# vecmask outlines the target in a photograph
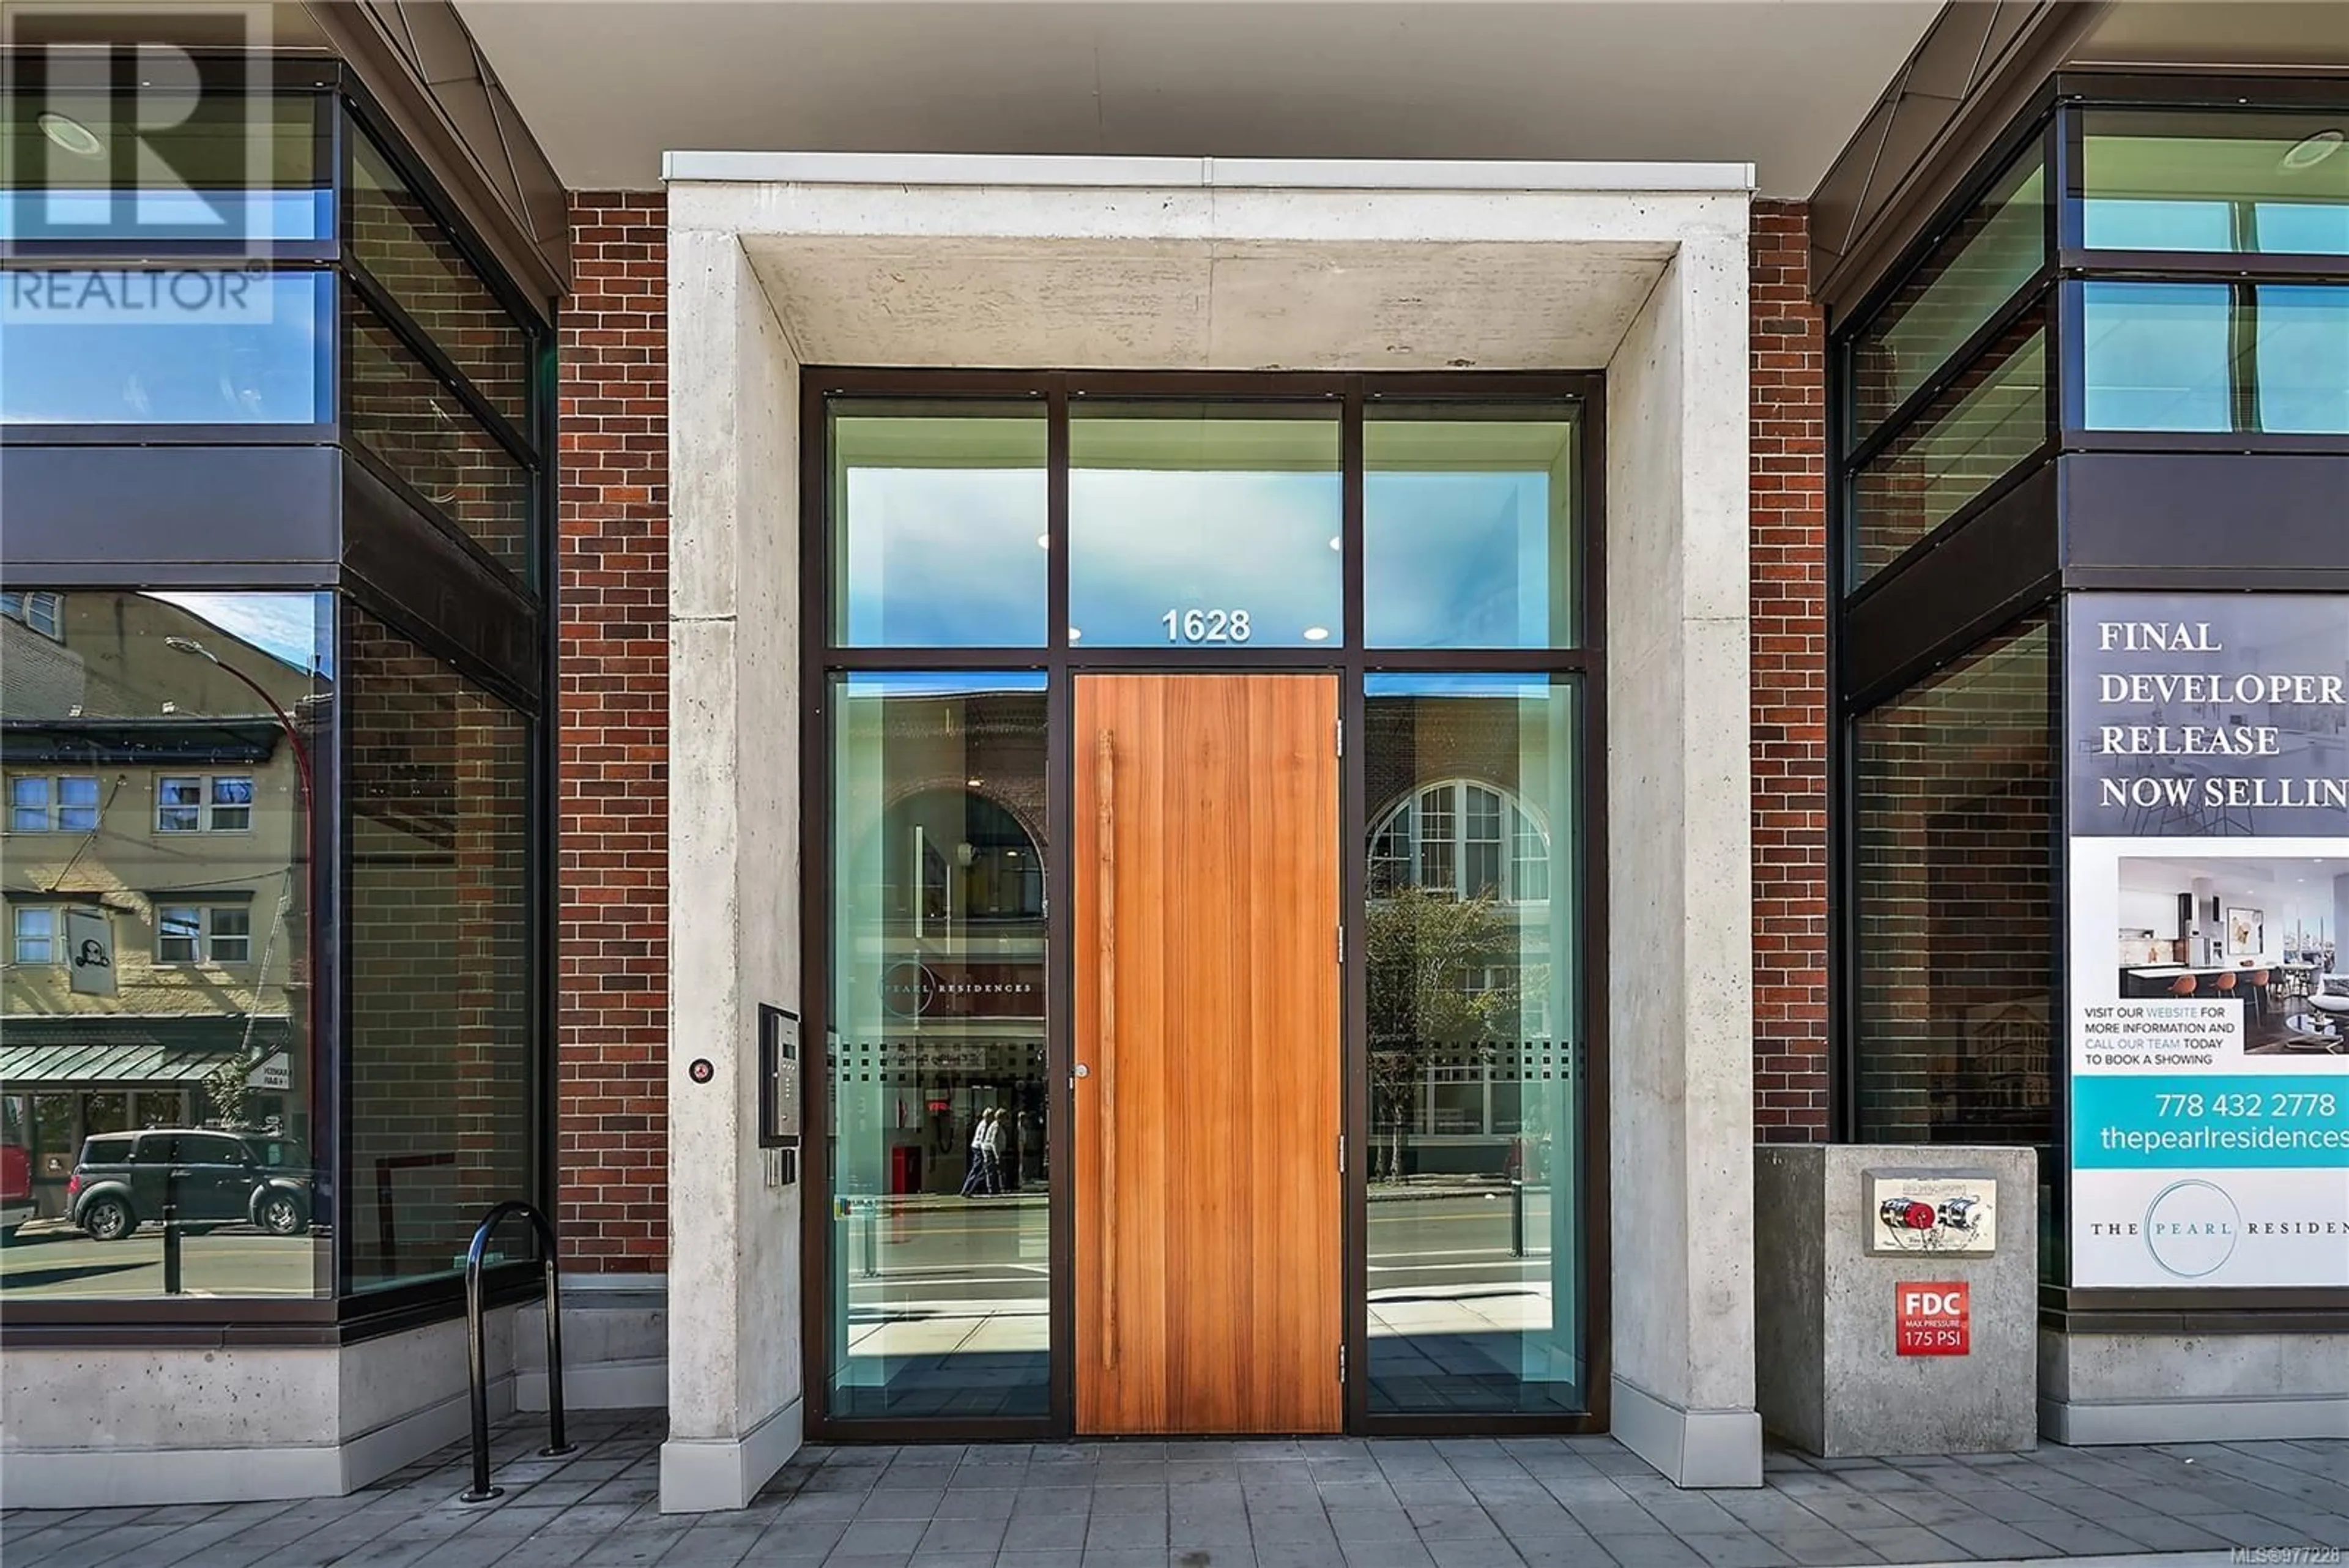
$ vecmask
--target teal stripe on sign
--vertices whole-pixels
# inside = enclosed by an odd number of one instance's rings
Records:
[[[2072,1082],[2074,1168],[2349,1168],[2349,1073],[2263,1076],[2136,1075],[2076,1075]]]

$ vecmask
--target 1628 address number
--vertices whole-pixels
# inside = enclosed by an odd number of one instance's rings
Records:
[[[1160,617],[1169,643],[1246,643],[1251,637],[1250,613],[1247,609],[1195,608],[1179,610],[1171,608]]]

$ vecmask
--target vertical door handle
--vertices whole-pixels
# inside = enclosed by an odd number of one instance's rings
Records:
[[[1114,1368],[1118,1362],[1117,1238],[1123,1223],[1116,1209],[1117,1146],[1115,1133],[1116,919],[1115,755],[1113,731],[1103,729],[1098,736],[1095,752],[1097,807],[1098,913],[1097,991],[1098,1003],[1096,1059],[1100,1067],[1096,1114],[1101,1148],[1100,1186],[1102,1221],[1097,1236],[1102,1267],[1102,1341],[1103,1367]]]

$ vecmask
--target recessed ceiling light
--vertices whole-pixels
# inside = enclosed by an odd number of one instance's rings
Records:
[[[1342,538],[1338,536],[1333,536],[1328,542],[1329,547],[1334,551],[1342,551]]]
[[[984,782],[982,778],[974,776],[966,779],[967,787],[974,789],[982,787]]]
[[[1327,628],[1316,626],[1304,628],[1303,635],[1308,641],[1319,642],[1327,639],[1330,634]]]
[[[1072,642],[1081,639],[1082,634],[1080,629],[1072,626],[1069,629],[1069,639]]]
[[[2291,147],[2281,158],[2279,167],[2287,171],[2302,171],[2317,166],[2339,151],[2349,138],[2340,128],[2327,128],[2312,133]]]
[[[45,137],[62,151],[83,158],[96,158],[103,156],[106,145],[97,133],[78,120],[62,113],[48,111],[37,115],[36,123]]]
[[[1050,550],[1050,535],[1039,535],[1035,541],[1038,548]]]

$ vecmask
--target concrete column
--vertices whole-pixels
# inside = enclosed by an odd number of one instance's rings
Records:
[[[756,1012],[761,1002],[798,1012],[800,920],[797,452],[799,360],[735,234],[673,226],[670,236],[671,650],[669,1170],[671,1293],[667,1303],[670,1434],[661,1451],[661,1497],[665,1511],[740,1508],[800,1445],[802,1431],[799,1187],[768,1188],[757,1140]],[[710,1082],[692,1081],[695,1061],[711,1064]]]
[[[1754,1391],[1754,1286],[1748,1226],[1753,1204],[1751,858],[1748,644],[1747,216],[1744,203],[1718,205],[1714,223],[1690,230],[1609,363],[1607,421],[1609,1106],[1613,1433],[1682,1486],[1760,1485],[1762,1449]]]

